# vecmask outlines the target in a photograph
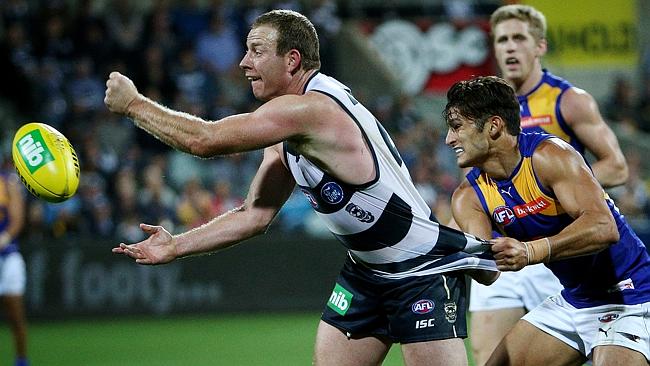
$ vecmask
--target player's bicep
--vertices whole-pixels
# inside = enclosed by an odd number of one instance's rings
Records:
[[[454,220],[461,230],[481,238],[492,238],[492,227],[490,219],[483,209],[476,193],[466,181],[456,189],[452,196],[451,208]]]
[[[545,142],[538,148],[533,157],[533,164],[537,177],[544,186],[551,191],[560,202],[562,207],[571,217],[576,218],[585,212],[608,213],[608,209],[605,203],[603,190],[580,154],[567,143],[558,139],[554,139]]]

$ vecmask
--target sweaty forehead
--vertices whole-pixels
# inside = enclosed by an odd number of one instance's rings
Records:
[[[276,44],[278,38],[278,34],[277,30],[269,26],[265,25],[260,25],[260,26],[253,28],[249,33],[247,37],[247,44],[260,45],[266,45],[268,46]]]

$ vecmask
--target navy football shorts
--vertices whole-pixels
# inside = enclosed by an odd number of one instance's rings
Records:
[[[466,284],[464,274],[457,272],[395,280],[382,278],[375,275],[362,265],[356,264],[348,258],[337,280],[322,317],[323,321],[339,329],[351,338],[370,336],[386,337],[394,343],[408,343],[467,337],[466,312]]]

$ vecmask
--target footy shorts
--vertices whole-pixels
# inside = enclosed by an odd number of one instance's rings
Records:
[[[492,284],[488,286],[482,285],[473,280],[471,284],[469,306],[469,311],[488,311],[515,308],[525,308],[528,312],[541,303],[549,296],[559,294],[562,289],[560,282],[548,268],[541,264],[524,267],[522,270],[515,272],[502,272],[497,280]]]
[[[609,345],[614,345],[628,348],[640,352],[650,361],[650,302],[636,305],[629,305],[615,304],[579,309],[572,306],[560,294],[550,297],[539,306],[531,311],[522,318],[538,328],[567,344],[587,357],[591,359],[594,347]]]
[[[0,296],[9,295],[23,295],[25,290],[26,278],[26,274],[25,263],[22,256],[19,252],[13,252],[6,255],[0,256]]]
[[[339,329],[351,338],[370,336],[386,337],[395,343],[408,343],[467,337],[466,315],[466,285],[464,273],[448,273],[395,280],[378,277],[362,266],[354,263],[349,257],[337,279],[322,316],[323,321]]]

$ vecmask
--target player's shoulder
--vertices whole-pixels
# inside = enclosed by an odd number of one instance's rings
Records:
[[[560,108],[563,115],[566,119],[579,121],[581,116],[582,116],[586,113],[592,112],[598,109],[594,98],[590,93],[585,90],[575,86],[570,87],[572,88],[567,89],[562,97]]]
[[[532,158],[534,168],[537,173],[545,171],[565,171],[567,167],[576,164],[580,164],[584,163],[583,157],[570,144],[558,137],[553,136],[540,142],[535,149]]]

